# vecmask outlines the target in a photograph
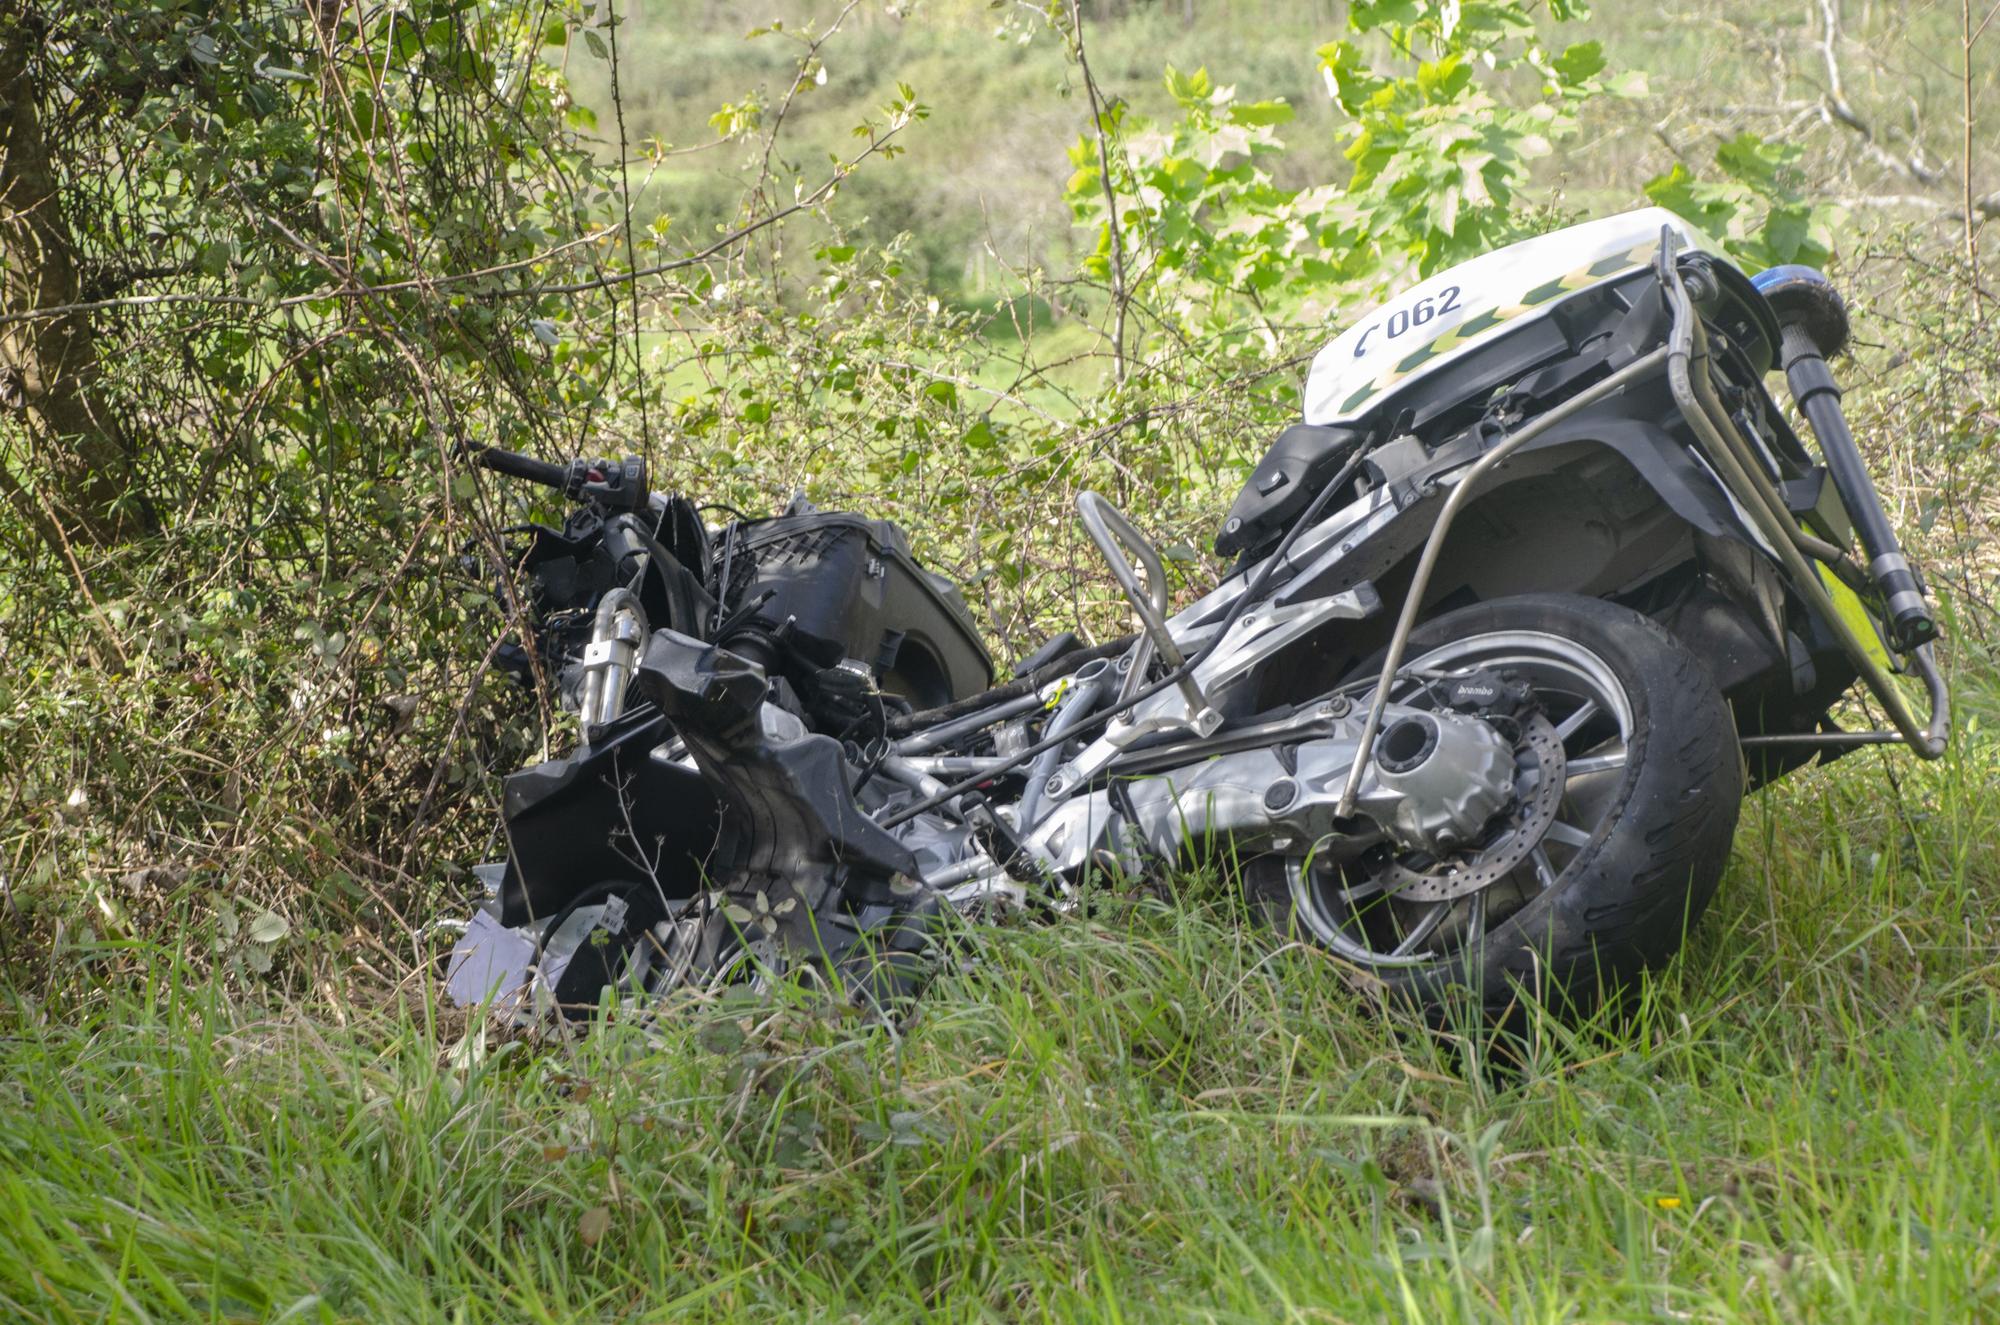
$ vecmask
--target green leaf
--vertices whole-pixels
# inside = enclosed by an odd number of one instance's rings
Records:
[[[1643,186],[1643,192],[1650,202],[1682,215],[1690,215],[1699,211],[1692,198],[1692,177],[1683,164],[1675,163],[1667,173],[1654,177]]]
[[[290,933],[290,923],[274,911],[265,910],[250,925],[246,936],[252,943],[269,945],[277,943]]]
[[[1231,122],[1241,125],[1260,126],[1281,124],[1291,121],[1295,114],[1293,108],[1283,100],[1268,100],[1260,102],[1232,105],[1227,114]]]
[[[1765,242],[1777,263],[1789,263],[1798,260],[1800,250],[1807,240],[1810,230],[1810,209],[1799,206],[1772,210],[1764,226]]]
[[[1459,54],[1451,54],[1439,60],[1420,65],[1417,75],[1418,87],[1428,101],[1445,102],[1453,99],[1471,82],[1473,69]]]
[[[1190,107],[1207,102],[1214,90],[1213,82],[1205,67],[1198,68],[1192,75],[1184,75],[1170,64],[1165,69],[1165,84],[1170,94],[1181,106]]]
[[[934,380],[925,386],[923,394],[930,399],[947,407],[955,407],[957,403],[957,388],[953,382],[941,380]]]
[[[1729,176],[1758,188],[1769,188],[1778,182],[1780,172],[1791,165],[1800,155],[1800,149],[1791,145],[1768,142],[1755,133],[1746,130],[1718,147],[1715,158],[1717,164]]]
[[[1623,99],[1638,99],[1648,95],[1649,89],[1648,77],[1643,70],[1629,70],[1616,75],[1602,84],[1606,92],[1615,97]]]
[[[1388,82],[1373,72],[1359,48],[1341,39],[1318,48],[1322,71],[1337,102],[1349,115],[1359,115],[1377,92],[1384,89]]]
[[[1456,186],[1447,186],[1432,193],[1429,211],[1430,225],[1443,236],[1451,236],[1457,231],[1462,195],[1461,190]]]
[[[1417,22],[1422,7],[1413,0],[1355,0],[1350,9],[1348,21],[1351,28],[1358,32],[1365,32],[1384,25],[1407,27]]]
[[[1608,62],[1604,55],[1601,43],[1593,40],[1570,45],[1552,62],[1552,66],[1565,83],[1574,85],[1592,77],[1604,70]]]

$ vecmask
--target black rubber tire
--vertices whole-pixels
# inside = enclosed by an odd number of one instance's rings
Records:
[[[1496,599],[1443,615],[1414,630],[1405,657],[1490,631],[1535,630],[1571,639],[1605,661],[1625,691],[1634,715],[1624,776],[1592,838],[1561,871],[1555,883],[1491,929],[1482,945],[1418,966],[1372,968],[1390,991],[1434,1013],[1451,1003],[1454,989],[1472,991],[1490,1016],[1506,1012],[1526,989],[1545,1003],[1574,1012],[1631,983],[1642,969],[1663,963],[1676,952],[1711,900],[1726,866],[1743,793],[1743,766],[1730,711],[1701,663],[1663,628],[1640,614],[1598,599],[1550,594]],[[1245,870],[1245,886],[1253,907],[1305,937],[1282,871],[1265,865]]]

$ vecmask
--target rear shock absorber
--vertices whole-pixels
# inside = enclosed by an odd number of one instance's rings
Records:
[[[1820,271],[1800,264],[1769,268],[1751,279],[1775,311],[1781,328],[1781,360],[1793,398],[1814,431],[1831,478],[1869,558],[1868,571],[1886,601],[1889,641],[1901,652],[1909,652],[1937,637],[1938,626],[1917,576],[1905,557],[1844,417],[1840,389],[1825,361],[1848,342],[1849,321],[1843,298]]]

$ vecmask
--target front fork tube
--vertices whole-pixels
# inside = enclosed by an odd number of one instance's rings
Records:
[[[1813,429],[1832,480],[1869,557],[1868,570],[1886,604],[1889,638],[1899,651],[1907,653],[1937,638],[1938,630],[1935,618],[1884,510],[1843,414],[1840,390],[1807,328],[1793,321],[1782,328],[1782,363],[1794,401]]]
[[[1669,256],[1660,265],[1674,316],[1668,362],[1670,386],[1678,406],[1723,477],[1780,561],[1791,587],[1838,640],[1858,672],[1885,707],[1898,734],[1921,758],[1936,759],[1946,751],[1950,724],[1949,693],[1927,640],[1905,650],[1926,685],[1931,713],[1928,725],[1917,716],[1908,696],[1838,608],[1800,546],[1801,531],[1773,487],[1760,471],[1709,382],[1706,334],[1678,269]],[[1866,472],[1857,466],[1849,478],[1867,484]],[[1885,568],[1875,570],[1879,584]],[[1892,532],[1885,546],[1894,547]]]

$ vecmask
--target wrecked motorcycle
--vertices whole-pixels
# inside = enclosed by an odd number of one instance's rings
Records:
[[[1948,692],[1932,654],[1939,624],[1863,466],[1827,365],[1849,336],[1844,302],[1823,274],[1796,266],[1746,276],[1682,220],[1654,208],[1515,243],[1432,277],[1349,325],[1314,359],[1302,419],[1276,437],[1223,521],[1214,545],[1235,567],[1211,592],[1170,615],[1161,556],[1113,505],[1086,491],[1077,512],[1138,621],[1132,636],[1090,647],[1065,633],[1017,664],[1001,685],[957,590],[919,566],[895,525],[807,506],[711,529],[690,499],[651,492],[642,462],[551,464],[488,450],[487,468],[559,488],[578,504],[562,529],[537,526],[522,558],[542,628],[512,659],[580,712],[582,745],[505,781],[506,859],[478,870],[489,890],[450,957],[452,995],[532,1015],[801,970],[871,998],[914,988],[945,914],[1010,903],[1072,904],[1091,877],[1128,878],[1220,864],[1260,916],[1430,1007],[1457,986],[1496,1009],[1520,992],[1586,1001],[1675,952],[1719,884],[1745,788],[1865,744],[1897,743],[1935,759],[1949,736]],[[1889,716],[1888,730],[1840,731],[1832,713],[1859,680]],[[1779,369],[1818,446],[1806,447],[1765,387]],[[1920,715],[1903,678],[1928,692]]]

